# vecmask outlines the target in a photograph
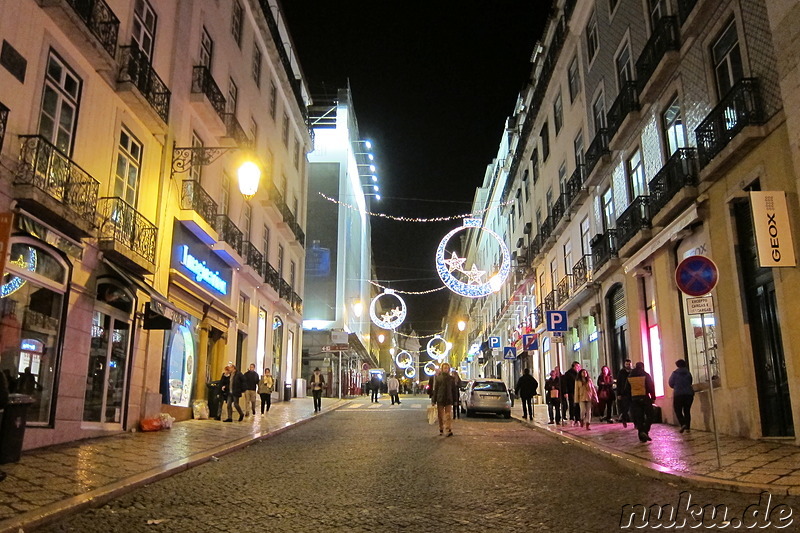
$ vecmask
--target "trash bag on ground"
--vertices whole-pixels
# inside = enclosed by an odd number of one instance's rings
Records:
[[[207,400],[195,400],[192,405],[194,419],[207,419],[210,417],[209,412],[209,408]]]
[[[167,429],[171,429],[172,425],[175,420],[176,419],[167,413],[162,413],[159,415],[162,426],[162,428]]]
[[[142,419],[140,422],[140,426],[142,431],[158,431],[162,429],[162,423],[160,418],[150,418],[148,419]]]

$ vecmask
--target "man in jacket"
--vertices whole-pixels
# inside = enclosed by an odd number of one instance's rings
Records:
[[[638,361],[628,377],[628,387],[630,391],[631,401],[631,407],[634,423],[638,431],[638,437],[641,442],[647,442],[653,440],[649,437],[649,433],[654,417],[653,403],[656,397],[654,383],[652,377],[644,369],[644,364]]]
[[[228,418],[223,422],[232,422],[232,418],[233,406],[238,411],[239,417],[238,421],[242,421],[244,417],[244,413],[239,405],[239,401],[245,389],[244,376],[233,363],[229,365],[230,370],[229,385],[227,393],[227,408]]]
[[[630,359],[625,359],[623,368],[619,370],[617,377],[617,393],[618,407],[620,415],[620,419],[625,429],[630,421],[630,410],[631,400],[630,391],[628,385],[628,377],[632,369],[632,363]]]
[[[573,425],[577,425],[580,420],[580,406],[574,400],[574,395],[575,381],[581,369],[581,365],[576,361],[571,364],[571,368],[562,376],[562,393],[566,399],[568,407],[569,418],[573,423]]]
[[[432,401],[437,407],[439,430],[442,436],[446,430],[448,437],[452,436],[452,407],[455,402],[455,393],[456,387],[454,379],[450,372],[451,366],[447,363],[442,363],[440,373],[435,377],[433,388]]]
[[[244,416],[248,416],[251,414],[256,415],[256,409],[257,391],[260,377],[255,370],[255,364],[250,364],[249,369],[244,375],[245,390],[244,391],[246,412]]]
[[[561,425],[561,376],[557,366],[550,373],[550,377],[546,380],[545,385],[546,400],[548,407],[549,424]]]
[[[683,359],[676,360],[676,369],[671,375],[668,382],[669,386],[674,389],[673,402],[673,406],[678,422],[681,427],[680,432],[682,433],[690,431],[691,419],[691,409],[694,397],[694,390],[692,386],[693,378],[687,367],[687,362]]]
[[[387,384],[388,392],[390,396],[392,405],[401,403],[399,399],[399,381],[393,374],[387,379]]]
[[[321,373],[319,367],[316,367],[309,381],[311,387],[313,399],[314,411],[315,413],[321,411],[321,400],[323,389],[325,385],[324,377]]]
[[[378,400],[382,382],[378,374],[373,374],[370,380],[371,402],[375,403],[379,403]]]
[[[515,388],[516,393],[520,398],[522,402],[523,412],[523,419],[527,418],[532,421],[533,417],[532,397],[536,395],[538,387],[538,382],[530,373],[530,369],[526,367],[523,371],[523,375],[519,379]]]

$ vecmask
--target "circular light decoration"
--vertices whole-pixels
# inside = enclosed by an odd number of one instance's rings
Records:
[[[405,369],[404,373],[407,378],[411,378],[413,379],[416,375],[416,371],[414,367],[410,366]]]
[[[405,350],[401,350],[395,357],[395,362],[398,367],[402,369],[406,369],[410,367],[413,363],[413,359],[410,353]]]
[[[429,356],[432,358],[440,361],[446,357],[452,347],[452,343],[448,342],[444,338],[437,334],[429,340],[426,350]]]
[[[462,226],[451,231],[441,240],[436,252],[436,270],[445,285],[452,291],[460,295],[472,298],[484,297],[494,292],[498,291],[510,273],[511,262],[508,248],[498,234],[482,225],[482,220],[478,218],[465,218]],[[502,256],[501,264],[498,272],[491,276],[488,280],[484,281],[487,271],[478,269],[474,263],[470,269],[465,269],[466,258],[461,258],[453,251],[449,259],[445,258],[447,244],[455,234],[470,228],[475,228],[488,233],[496,240]],[[463,281],[455,276],[453,272],[458,272],[461,278],[468,281]]]
[[[407,314],[407,309],[404,300],[392,289],[385,289],[384,292],[376,296],[372,301],[370,305],[370,316],[373,322],[378,326],[385,329],[393,330],[402,324]],[[384,296],[392,296],[399,301],[400,306],[393,308],[379,317],[376,315],[376,305],[378,300]]]
[[[37,253],[34,247],[28,246],[28,257],[26,262],[25,258],[22,254],[15,260],[9,262],[9,264],[13,264],[21,269],[31,272],[35,272],[37,267]],[[9,296],[24,286],[27,281],[19,276],[11,275],[11,279],[0,287],[0,297],[5,297]]]
[[[437,368],[436,364],[432,361],[429,361],[424,367],[424,371],[426,375],[431,376],[435,375],[436,370]]]

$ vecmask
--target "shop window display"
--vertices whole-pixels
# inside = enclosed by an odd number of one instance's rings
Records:
[[[169,405],[186,407],[190,405],[192,389],[194,384],[197,340],[195,334],[198,328],[198,319],[190,317],[189,322],[184,324],[175,322],[172,329],[166,333],[165,351],[162,367],[162,382],[161,386],[162,402]]]

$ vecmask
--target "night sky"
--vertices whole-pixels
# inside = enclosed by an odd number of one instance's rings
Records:
[[[402,216],[425,218],[469,213],[476,188],[482,184],[487,165],[495,158],[506,118],[512,114],[517,97],[530,76],[530,57],[549,13],[550,0],[283,0],[283,6],[301,65],[313,95],[323,85],[330,93],[349,82],[361,137],[372,140],[382,201],[372,203],[372,210]],[[425,224],[389,221],[372,217],[373,258],[380,284],[402,291],[422,291],[442,286],[434,267],[435,248],[446,232],[462,223],[458,221]],[[420,334],[439,331],[450,293],[447,289],[427,296],[403,296],[408,306],[408,321]]]

